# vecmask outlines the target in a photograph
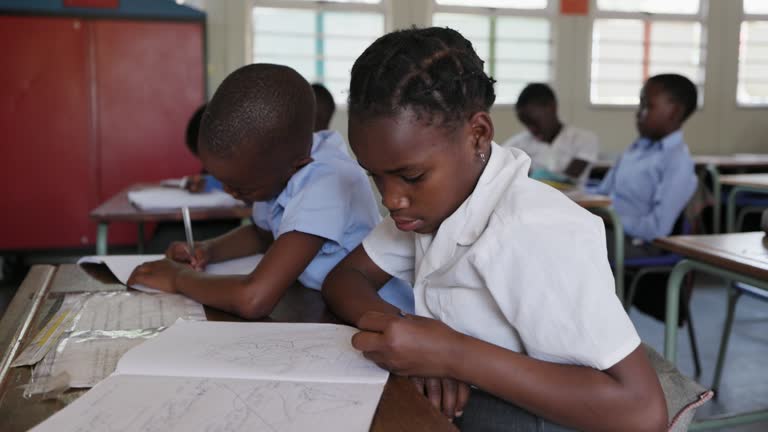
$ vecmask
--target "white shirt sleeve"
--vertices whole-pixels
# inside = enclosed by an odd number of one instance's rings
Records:
[[[599,150],[599,140],[596,134],[590,131],[578,129],[574,129],[574,131],[571,144],[576,151],[575,152],[574,157],[580,159],[593,163],[598,160]]]
[[[615,283],[608,263],[602,222],[595,216],[585,215],[566,221],[562,218],[553,218],[551,224],[546,223],[547,214],[529,215],[513,224],[500,223],[508,227],[503,235],[493,236],[497,245],[486,250],[483,267],[496,269],[485,273],[487,286],[506,319],[518,333],[525,351],[531,357],[547,361],[588,366],[600,370],[609,368],[632,352],[641,343],[637,333],[615,294]],[[585,216],[590,219],[585,223]]]
[[[398,230],[390,216],[381,221],[363,241],[363,248],[374,263],[389,275],[406,281],[413,285],[414,281],[415,255],[415,238],[413,233]]]

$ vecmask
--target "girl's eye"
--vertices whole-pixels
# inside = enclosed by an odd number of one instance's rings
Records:
[[[422,173],[415,176],[406,176],[404,175],[400,177],[405,181],[405,182],[413,184],[418,182],[424,177],[424,173]]]

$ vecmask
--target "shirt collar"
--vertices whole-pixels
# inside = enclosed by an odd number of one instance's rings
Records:
[[[459,245],[468,246],[476,242],[487,226],[491,216],[499,201],[510,186],[512,182],[521,177],[526,178],[530,164],[530,158],[521,151],[514,149],[505,149],[493,142],[491,146],[491,155],[472,193],[450,217],[444,221],[440,229],[445,228],[449,231],[456,233],[456,241]]]
[[[650,148],[658,143],[660,150],[668,150],[680,146],[684,142],[682,130],[678,129],[659,140],[653,140],[649,138],[643,137],[638,138],[633,145],[633,148],[641,148],[645,149]]]

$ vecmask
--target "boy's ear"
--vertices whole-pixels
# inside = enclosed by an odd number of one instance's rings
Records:
[[[485,153],[489,148],[494,136],[494,128],[492,120],[489,113],[481,111],[472,115],[469,120],[469,125],[474,145],[478,147],[474,150],[479,150]]]
[[[292,168],[292,174],[297,172],[302,168],[312,162],[313,162],[313,158],[309,156],[298,159],[293,163]]]

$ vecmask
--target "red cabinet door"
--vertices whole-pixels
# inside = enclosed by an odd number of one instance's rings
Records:
[[[133,183],[153,181],[195,173],[200,170],[200,162],[185,148],[184,137],[187,121],[204,100],[203,25],[198,22],[135,21],[125,20],[93,20],[93,29],[95,84],[96,97],[99,186],[99,200],[103,201]],[[134,243],[136,239],[135,224],[110,224],[109,244]]]
[[[88,86],[87,29],[82,20],[70,18],[0,16],[0,38],[3,42],[3,65],[0,69],[0,168],[2,197],[0,204],[0,250],[79,246],[84,243],[94,243],[95,226],[88,220],[88,212],[97,204],[94,172],[92,168],[89,135],[90,104]]]

